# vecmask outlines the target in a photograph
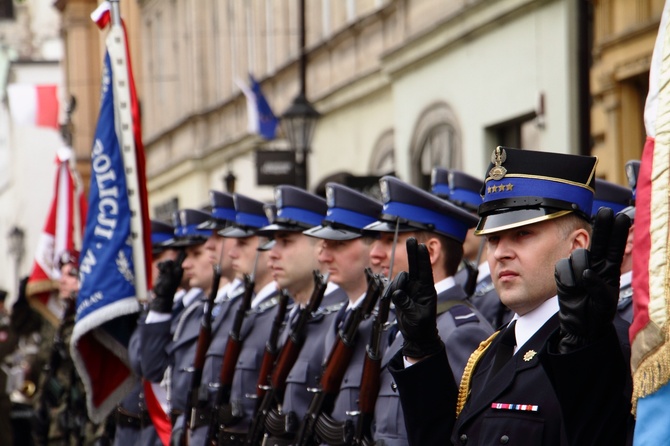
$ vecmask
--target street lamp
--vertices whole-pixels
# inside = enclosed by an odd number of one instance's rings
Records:
[[[308,180],[307,169],[307,158],[310,151],[311,143],[316,123],[320,116],[318,112],[307,99],[302,90],[296,97],[291,105],[282,116],[281,119],[283,130],[288,139],[292,149],[295,153],[296,163],[296,186],[307,189]]]
[[[299,0],[299,46],[300,50],[299,65],[299,83],[300,91],[291,105],[281,117],[283,130],[287,137],[295,154],[296,166],[296,186],[307,189],[308,180],[307,167],[307,158],[310,148],[316,122],[320,115],[308,100],[306,93],[306,68],[307,60],[305,22],[305,0]]]

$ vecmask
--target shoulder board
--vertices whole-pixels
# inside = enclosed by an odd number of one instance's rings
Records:
[[[468,302],[455,300],[445,301],[437,304],[437,315],[448,313],[452,316],[457,327],[464,324],[474,322],[479,322],[479,318]]]

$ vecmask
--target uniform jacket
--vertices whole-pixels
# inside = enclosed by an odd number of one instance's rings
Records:
[[[493,331],[490,325],[479,311],[465,304],[467,300],[466,295],[461,286],[457,284],[440,293],[438,297],[438,305],[448,302],[463,302],[463,304],[453,306],[439,316],[437,320],[438,332],[446,347],[452,374],[455,378],[455,382],[459,382],[464,368],[471,353],[478,347],[479,343],[489,337]],[[375,440],[383,440],[385,445],[392,446],[408,445],[407,434],[405,428],[404,416],[396,384],[388,368],[389,363],[394,356],[401,350],[404,339],[400,332],[385,354],[381,366],[380,389],[375,409],[375,415],[374,436]]]
[[[623,356],[616,332],[612,326],[605,337],[590,345],[569,354],[556,355],[550,347],[558,343],[558,315],[553,315],[494,376],[488,376],[500,337],[495,338],[490,347],[482,356],[473,373],[470,395],[459,417],[455,420],[455,409],[458,390],[451,379],[445,379],[451,372],[444,351],[404,370],[401,355],[397,353],[389,366],[397,383],[405,413],[408,433],[411,445],[455,444],[480,445],[502,444],[515,445],[623,445],[626,441],[627,420],[630,416],[630,394],[626,394],[625,385],[629,367]]]

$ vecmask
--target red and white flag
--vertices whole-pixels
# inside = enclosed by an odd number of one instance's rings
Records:
[[[16,124],[51,128],[58,129],[59,108],[58,91],[57,85],[10,84],[7,89],[10,112],[13,120]]]
[[[54,189],[54,195],[43,231],[39,239],[32,270],[27,285],[27,294],[34,308],[56,326],[60,317],[58,306],[50,300],[52,292],[57,288],[56,282],[60,276],[58,260],[63,253],[77,248],[76,243],[80,242],[86,216],[87,204],[82,188],[70,165],[73,155],[72,149],[64,147],[58,151],[56,159],[57,168]]]

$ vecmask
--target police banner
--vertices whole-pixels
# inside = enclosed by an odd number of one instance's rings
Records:
[[[670,435],[670,413],[667,409],[670,399],[670,346],[669,330],[670,302],[670,264],[668,260],[668,239],[670,235],[670,202],[668,192],[670,181],[670,31],[670,2],[666,2],[651,62],[649,83],[650,87],[645,106],[644,117],[647,138],[643,151],[637,185],[633,261],[633,290],[634,318],[630,329],[631,343],[631,364],[633,375],[633,402],[637,417],[634,436],[634,445],[653,445],[666,444]]]
[[[76,318],[70,346],[73,359],[86,389],[89,418],[100,423],[132,387],[136,379],[130,370],[127,348],[139,308],[139,300],[146,299],[150,279],[147,275],[149,232],[149,223],[146,210],[146,193],[144,171],[144,160],[139,129],[138,110],[131,70],[128,58],[125,32],[120,23],[113,24],[107,37],[102,79],[101,106],[91,156],[91,179],[89,195],[89,215],[85,229],[80,260],[80,288],[76,305]],[[109,5],[105,5],[107,16]],[[118,14],[118,2],[115,6]]]

